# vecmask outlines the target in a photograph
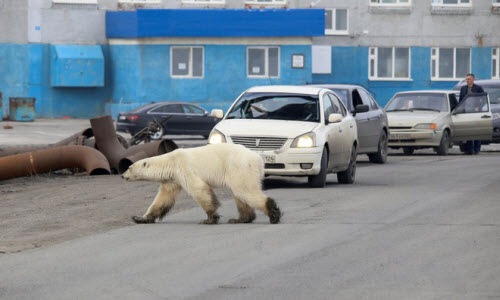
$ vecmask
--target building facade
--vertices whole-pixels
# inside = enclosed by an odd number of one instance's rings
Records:
[[[396,91],[422,89],[449,89],[471,71],[479,78],[499,78],[500,32],[500,0],[212,0],[0,0],[0,91],[3,97],[3,116],[8,112],[8,97],[36,97],[35,109],[38,117],[61,117],[88,118],[105,114],[115,117],[117,113],[151,101],[176,100],[195,102],[208,109],[217,108],[226,109],[241,92],[253,85],[283,84],[336,83],[360,84],[372,92],[383,106]]]

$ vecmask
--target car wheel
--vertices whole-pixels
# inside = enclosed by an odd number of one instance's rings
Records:
[[[379,140],[378,146],[378,150],[376,153],[370,154],[368,155],[370,162],[376,163],[383,164],[386,162],[388,153],[387,148],[388,150],[388,142],[387,135],[385,131],[382,131]]]
[[[415,149],[411,147],[404,147],[403,150],[404,154],[407,155],[412,155],[414,153]]]
[[[447,130],[446,129],[443,133],[440,143],[439,147],[437,149],[437,153],[438,155],[442,155],[444,156],[448,154],[449,147],[450,143],[449,134]]]
[[[356,160],[357,156],[356,147],[353,145],[351,152],[350,162],[349,163],[348,167],[345,171],[339,172],[337,174],[338,182],[342,184],[353,184],[355,180],[356,170]]]
[[[308,182],[310,187],[315,188],[322,188],[325,186],[326,182],[327,173],[328,159],[328,152],[325,146],[322,153],[321,161],[321,165],[320,172],[316,175],[312,175],[308,176]]]
[[[153,140],[157,140],[161,139],[164,135],[165,130],[164,129],[161,125],[160,127],[152,136],[151,134],[151,139]]]

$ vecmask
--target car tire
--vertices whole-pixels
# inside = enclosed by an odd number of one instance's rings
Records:
[[[309,175],[308,178],[308,183],[310,187],[315,188],[322,188],[325,186],[326,182],[327,173],[328,161],[328,151],[326,147],[324,147],[323,150],[321,160],[321,165],[320,172],[316,175]]]
[[[159,140],[163,137],[165,133],[165,129],[161,126],[160,127],[152,136],[151,134],[151,139],[154,140]]]
[[[378,150],[376,153],[368,154],[368,155],[370,162],[375,163],[383,164],[387,161],[388,149],[388,144],[387,133],[383,130],[380,135],[378,146]]]
[[[414,153],[415,149],[412,147],[403,147],[403,151],[405,155],[412,155]]]
[[[439,147],[437,147],[437,155],[441,155],[444,156],[448,155],[448,152],[450,144],[449,132],[446,130],[444,130],[443,133],[440,143]]]
[[[356,147],[353,145],[352,147],[350,161],[348,167],[345,171],[339,172],[337,174],[337,178],[339,183],[344,184],[353,184],[355,180],[356,170],[356,162],[357,156]]]

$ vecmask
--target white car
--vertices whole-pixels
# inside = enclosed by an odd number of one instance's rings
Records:
[[[428,90],[430,91],[416,91],[396,93],[388,103],[385,108],[388,118],[390,134],[388,144],[390,148],[397,149],[402,148],[405,154],[412,154],[415,149],[428,148],[434,148],[438,155],[447,155],[449,148],[455,143],[471,140],[492,140],[493,125],[489,99],[487,94],[468,94],[459,104],[454,91]]]
[[[213,128],[209,138],[209,143],[213,144],[226,142],[240,144],[260,154],[264,161],[266,175],[295,176],[307,176],[310,187],[324,187],[326,180],[327,173],[332,172],[337,173],[339,183],[354,183],[356,168],[356,158],[358,145],[356,121],[335,93],[327,89],[315,87],[299,86],[258,86],[249,89],[240,95],[230,108],[224,117],[222,110],[212,110],[212,117],[224,118]]]

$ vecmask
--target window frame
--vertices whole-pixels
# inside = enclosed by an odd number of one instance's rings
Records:
[[[326,16],[326,12],[327,10],[332,12],[332,18],[331,16],[332,22],[332,29],[327,29],[325,23],[325,35],[348,35],[349,33],[349,9],[347,8],[340,7],[336,8],[325,8],[325,18]],[[347,11],[346,12],[346,30],[337,30],[336,27],[336,13],[338,9]]]
[[[411,74],[411,47],[369,47],[368,52],[369,50],[368,57],[368,79],[372,81],[412,81]],[[391,59],[392,57],[392,62],[391,77],[378,77],[378,48],[391,48],[392,50]],[[395,77],[395,56],[396,48],[401,48],[408,49],[408,77]],[[372,62],[373,61],[374,71],[372,76]],[[374,50],[373,55],[372,50]]]
[[[454,81],[462,79],[462,77],[457,77],[456,71],[457,69],[457,60],[456,53],[457,49],[469,49],[469,69],[468,73],[470,73],[472,68],[472,53],[471,48],[465,47],[466,48],[456,47],[431,47],[431,59],[430,63],[431,81]],[[453,49],[453,77],[449,78],[450,77],[439,77],[439,61],[440,57],[439,50],[442,49],[449,49]],[[435,68],[436,73],[434,77],[433,73],[433,62],[435,62],[436,70]],[[433,50],[436,50],[435,54],[433,54]]]
[[[457,0],[457,4],[447,4],[443,3],[443,0],[431,0],[431,6],[444,7],[472,7],[473,3],[473,0],[468,0],[466,1],[470,1],[467,3],[463,3],[461,2],[466,0],[463,0]],[[439,2],[434,2],[437,1]]]
[[[287,4],[287,0],[269,0],[269,2],[260,2],[256,0],[245,0],[244,3],[244,4],[255,5],[285,5]]]
[[[181,3],[184,4],[226,4],[226,0],[182,0]]]
[[[203,46],[171,46],[170,49],[170,74],[171,78],[190,79],[203,79],[205,74],[204,69],[205,54]],[[189,67],[188,65],[189,70],[187,75],[174,75],[173,72],[174,65],[173,64],[173,53],[174,49],[189,49]],[[202,59],[201,66],[202,66],[201,70],[202,74],[201,76],[193,76],[193,49],[196,48],[200,48],[202,51],[202,56],[201,54]]]
[[[413,0],[408,0],[408,2],[400,3],[401,0],[397,0],[397,3],[382,3],[383,0],[368,0],[369,2],[369,6],[382,7],[390,6],[393,7],[395,6],[400,7],[404,7],[411,6],[411,1]],[[372,2],[374,1],[377,1],[377,3]]]
[[[492,48],[492,78],[495,79],[500,79],[500,47],[496,47],[498,48]],[[495,72],[493,72],[494,71],[493,67],[495,66],[496,68]]]
[[[161,2],[161,0],[118,0],[118,3],[136,4],[160,4]]]
[[[52,3],[55,4],[93,4],[97,5],[98,4],[98,0],[52,0]]]
[[[281,54],[281,50],[279,46],[247,46],[246,55],[246,67],[247,71],[246,72],[247,78],[259,79],[266,78],[280,78],[280,69],[281,63],[280,58]],[[264,49],[265,51],[264,59],[265,73],[264,75],[251,75],[249,72],[249,50],[252,49]],[[277,59],[278,63],[278,72],[277,76],[270,76],[269,73],[269,49],[272,48],[277,48],[278,50],[278,55]]]

